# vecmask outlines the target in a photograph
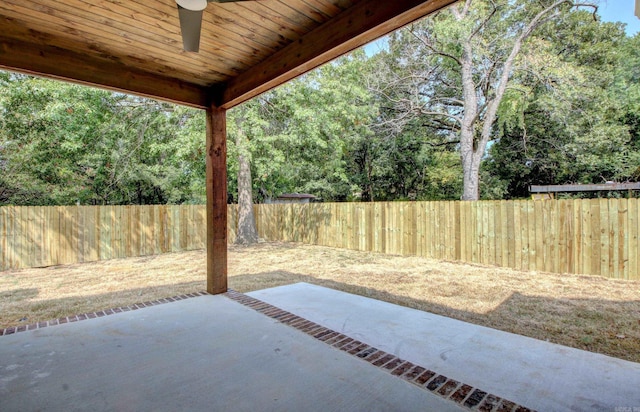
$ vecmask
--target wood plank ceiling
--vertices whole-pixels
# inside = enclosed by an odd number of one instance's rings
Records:
[[[161,99],[202,108],[212,104],[225,108],[231,107],[453,2],[453,0],[262,0],[233,3],[210,3],[204,13],[199,53],[183,52],[176,0],[2,0],[0,4],[0,68],[63,79]]]

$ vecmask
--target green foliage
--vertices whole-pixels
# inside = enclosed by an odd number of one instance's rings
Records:
[[[359,177],[353,175],[352,160],[364,140],[370,136],[369,125],[375,112],[361,76],[366,57],[360,52],[338,60],[230,111],[229,144],[230,159],[234,158],[238,149],[235,144],[237,131],[241,128],[247,139],[254,183],[253,191],[256,200],[261,201],[286,192],[300,192],[311,193],[326,200],[349,200],[359,193],[357,182]],[[234,175],[236,166],[230,163],[229,173]]]
[[[203,116],[195,111],[149,100],[85,87],[3,72],[1,77],[3,92],[0,102],[0,166],[2,170],[0,181],[0,204],[43,205],[88,204],[121,204],[179,203],[203,200],[204,167],[202,155],[203,127]]]
[[[522,84],[518,84],[514,82],[505,92],[504,96],[499,106],[497,114],[498,118],[497,124],[498,128],[497,136],[503,136],[506,130],[523,129],[525,126],[525,112],[527,111],[530,101],[529,97],[532,89]]]

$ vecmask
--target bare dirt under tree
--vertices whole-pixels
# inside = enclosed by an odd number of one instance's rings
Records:
[[[633,361],[640,362],[640,281],[611,280],[603,277],[516,271],[510,269],[410,257],[404,257],[290,243],[261,243],[250,247],[229,246],[229,288],[244,292],[299,282],[307,282],[398,304],[514,333]],[[198,291],[205,290],[205,251],[188,252],[51,267],[0,272],[0,328],[38,322],[76,314],[85,313]]]

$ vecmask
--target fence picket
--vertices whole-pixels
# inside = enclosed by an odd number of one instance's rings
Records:
[[[628,232],[628,241],[629,265],[628,270],[630,279],[640,279],[640,275],[638,272],[638,250],[639,246],[638,237],[639,208],[636,199],[629,199],[628,208],[628,218],[627,222]]]
[[[3,270],[5,268],[9,268],[6,261],[8,252],[7,249],[8,248],[6,223],[7,221],[6,214],[7,208],[0,208],[0,252],[1,250],[0,257],[0,270]]]
[[[617,237],[618,253],[616,262],[618,263],[618,277],[625,279],[629,279],[628,264],[628,260],[629,258],[627,244],[628,246],[628,230],[624,230],[626,226],[625,226],[628,215],[628,199],[621,198],[623,199],[619,199],[618,210],[618,224],[616,233]]]

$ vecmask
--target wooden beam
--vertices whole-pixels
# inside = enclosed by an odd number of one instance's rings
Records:
[[[146,72],[123,64],[108,58],[100,59],[76,52],[45,44],[35,44],[2,36],[4,24],[0,24],[0,69],[19,72],[32,75],[40,76],[142,96],[204,109],[208,106],[206,88],[193,84],[178,81],[174,79]]]
[[[226,110],[215,107],[211,107],[206,110],[206,181],[207,203],[206,207],[207,223],[207,291],[212,294],[226,293],[227,289],[227,183],[226,160]]]
[[[222,100],[216,103],[221,107],[230,108],[286,82],[363,45],[457,1],[458,0],[395,0],[391,1],[369,0],[362,0],[325,24],[320,26],[252,68],[228,82]]]

